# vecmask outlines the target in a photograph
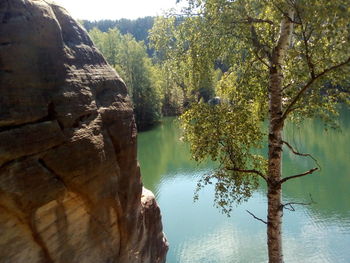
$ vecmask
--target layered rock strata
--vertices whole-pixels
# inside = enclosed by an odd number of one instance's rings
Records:
[[[42,0],[0,0],[0,256],[0,262],[104,262],[157,263],[165,262],[167,243],[162,231],[160,211],[152,194],[147,190],[143,190],[136,155],[136,131],[132,108],[125,84],[108,64],[79,24],[70,17],[64,9],[51,2]]]

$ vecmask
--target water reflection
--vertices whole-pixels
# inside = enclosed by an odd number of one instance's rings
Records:
[[[286,130],[286,137],[291,141],[295,141],[299,151],[311,153],[317,159],[321,166],[321,171],[298,180],[294,180],[288,183],[284,191],[285,196],[290,198],[302,200],[307,200],[309,192],[317,204],[311,206],[309,209],[323,217],[331,219],[335,216],[335,220],[341,220],[348,221],[350,213],[350,201],[349,203],[350,194],[348,188],[350,184],[350,151],[349,142],[350,126],[349,111],[343,111],[341,122],[342,131],[337,131],[333,130],[325,131],[321,122],[315,120],[306,122],[301,129],[289,125]],[[285,157],[283,167],[286,175],[290,175],[296,173],[307,170],[315,166],[314,162],[309,158],[297,157],[285,151]]]
[[[193,193],[199,176],[213,167],[213,163],[198,165],[192,161],[187,146],[179,140],[181,133],[174,118],[165,118],[163,124],[152,130],[139,134],[139,153],[144,185],[156,193],[162,210],[164,227],[171,245],[167,263],[191,263],[267,262],[265,225],[251,218],[244,210],[248,209],[262,217],[266,216],[265,188],[261,186],[259,190],[248,202],[237,207],[229,219],[213,206],[213,189],[208,187],[201,191],[199,201],[193,204]],[[316,204],[306,207],[298,207],[296,212],[285,211],[283,233],[285,262],[349,262],[350,258],[350,194],[347,188],[350,182],[350,150],[349,144],[350,124],[349,112],[344,111],[341,120],[342,132],[332,130],[325,132],[321,123],[317,121],[307,121],[301,128],[286,126],[285,137],[301,152],[312,153],[318,160],[322,167],[322,172],[286,183],[283,194],[286,201],[308,202],[310,193]],[[285,149],[283,167],[285,177],[314,167],[314,162],[310,159],[295,156]]]
[[[171,178],[176,178],[180,176],[189,176],[194,171],[205,170],[209,167],[208,163],[199,165],[192,160],[190,155],[189,148],[186,144],[180,141],[181,131],[179,128],[177,119],[172,117],[163,118],[162,124],[155,128],[155,129],[140,133],[138,139],[138,157],[141,167],[143,178],[143,183],[159,197],[161,193],[160,188],[160,182],[163,180],[171,180]]]

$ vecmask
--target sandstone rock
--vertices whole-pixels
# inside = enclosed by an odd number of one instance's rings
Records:
[[[64,9],[51,2],[42,0],[0,0],[0,256],[0,262],[106,262],[157,263],[165,262],[167,243],[162,231],[160,211],[152,193],[142,188],[136,153],[136,131],[132,109],[125,84],[96,49],[85,31],[67,13]]]

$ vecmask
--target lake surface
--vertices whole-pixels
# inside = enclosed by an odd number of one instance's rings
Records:
[[[176,118],[164,118],[163,123],[154,129],[140,134],[138,139],[139,155],[144,185],[154,192],[161,207],[164,227],[170,246],[166,263],[198,263],[267,262],[266,226],[253,218],[244,210],[248,209],[260,217],[266,218],[266,207],[265,188],[263,184],[249,201],[236,207],[229,218],[213,207],[213,188],[206,187],[200,192],[199,201],[193,203],[193,197],[197,181],[201,174],[209,171],[215,165],[209,162],[199,165],[192,160],[187,145],[180,141],[181,133]],[[314,154],[322,168],[320,172],[290,181],[284,185],[283,196],[284,202],[310,202],[310,195],[316,203],[309,206],[296,206],[296,212],[285,210],[283,220],[283,243],[285,263],[315,262],[350,263],[350,111],[343,111],[340,120],[342,132],[332,130],[324,131],[322,123],[315,121],[306,121],[301,128],[286,126],[285,136],[299,151]],[[286,176],[306,171],[314,167],[313,161],[307,158],[296,156],[284,149],[283,171]]]

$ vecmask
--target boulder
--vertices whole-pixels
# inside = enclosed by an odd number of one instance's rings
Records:
[[[0,0],[0,256],[0,262],[77,262],[160,263],[165,261],[167,242],[162,230],[160,210],[152,193],[142,187],[136,151],[136,130],[132,107],[124,82],[108,64],[93,44],[86,32],[62,7],[46,0]]]

